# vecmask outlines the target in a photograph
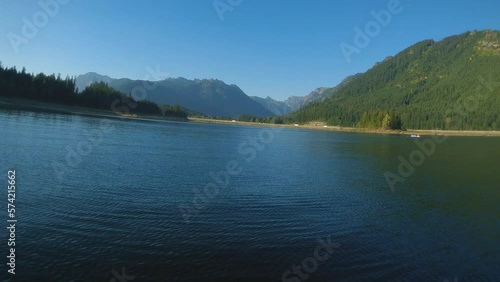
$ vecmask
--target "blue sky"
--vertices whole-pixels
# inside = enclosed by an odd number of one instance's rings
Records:
[[[500,29],[500,0],[455,1],[401,0],[398,14],[392,14],[389,23],[378,31],[374,29],[370,43],[351,56],[351,63],[347,61],[340,47],[343,42],[354,46],[355,28],[363,30],[369,22],[374,20],[371,11],[388,10],[388,5],[392,0],[366,0],[354,1],[340,0],[294,1],[244,0],[238,5],[239,0],[217,0],[232,8],[224,13],[222,22],[214,6],[214,0],[113,1],[81,0],[40,0],[45,3],[53,1],[69,2],[58,6],[58,11],[44,19],[40,12],[45,13],[37,1],[19,0],[14,1],[0,0],[0,59],[4,66],[26,67],[29,72],[58,73],[71,76],[93,71],[116,78],[143,79],[147,74],[146,67],[158,68],[172,77],[201,78],[216,78],[241,87],[248,95],[269,96],[281,100],[293,95],[304,96],[317,87],[335,85],[348,75],[365,71],[389,55],[394,55],[412,44],[425,39],[439,39],[471,30]],[[23,36],[24,17],[33,24],[36,14],[39,28],[30,39]],[[17,54],[11,44],[13,34],[24,37],[25,41],[18,43]]]

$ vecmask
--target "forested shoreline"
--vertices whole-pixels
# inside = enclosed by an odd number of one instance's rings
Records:
[[[42,73],[36,75],[27,73],[25,67],[19,72],[15,67],[9,68],[5,68],[0,63],[0,97],[15,99],[23,99],[43,102],[75,107],[84,107],[92,109],[108,110],[118,114],[146,115],[151,116],[187,118],[187,112],[179,106],[161,105],[146,100],[136,101],[131,95],[127,95],[116,90],[110,87],[104,82],[94,83],[85,88],[80,94],[77,91],[74,78],[67,77],[63,78],[59,75],[46,75]]]

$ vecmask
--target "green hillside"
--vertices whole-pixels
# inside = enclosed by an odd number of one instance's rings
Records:
[[[477,130],[500,130],[500,31],[469,32],[456,36],[449,37],[439,42],[428,40],[415,44],[393,57],[389,57],[349,83],[334,90],[326,100],[313,103],[286,117],[287,122],[302,123],[313,121],[325,121],[332,125],[369,128],[391,128]]]

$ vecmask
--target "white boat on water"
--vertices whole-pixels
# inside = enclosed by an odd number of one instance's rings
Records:
[[[413,134],[409,137],[414,138],[420,138],[420,135],[416,134],[418,135]]]

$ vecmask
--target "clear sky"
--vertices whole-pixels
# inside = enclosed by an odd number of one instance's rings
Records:
[[[199,78],[216,78],[241,87],[248,95],[269,96],[281,100],[293,95],[304,96],[317,87],[335,85],[348,75],[365,71],[389,55],[393,55],[419,41],[426,39],[439,39],[471,30],[500,29],[500,0],[443,1],[435,0],[401,0],[398,14],[391,14],[391,20],[378,30],[372,29],[373,38],[347,61],[340,47],[343,42],[356,47],[354,40],[356,26],[365,31],[366,25],[374,19],[371,11],[387,10],[391,0],[275,0],[218,0],[220,10],[225,5],[232,10],[224,12],[222,21],[214,6],[214,0],[146,0],[142,1],[114,0],[61,0],[55,13],[44,11],[37,0],[0,0],[0,59],[4,66],[26,67],[29,72],[58,73],[73,76],[93,71],[116,78],[143,79],[147,74],[146,67],[158,68],[172,77]],[[23,36],[23,16],[38,29],[35,33],[27,27]],[[18,53],[14,51],[11,41],[16,42]],[[13,41],[13,34],[20,36]],[[55,0],[40,0],[47,3]]]

